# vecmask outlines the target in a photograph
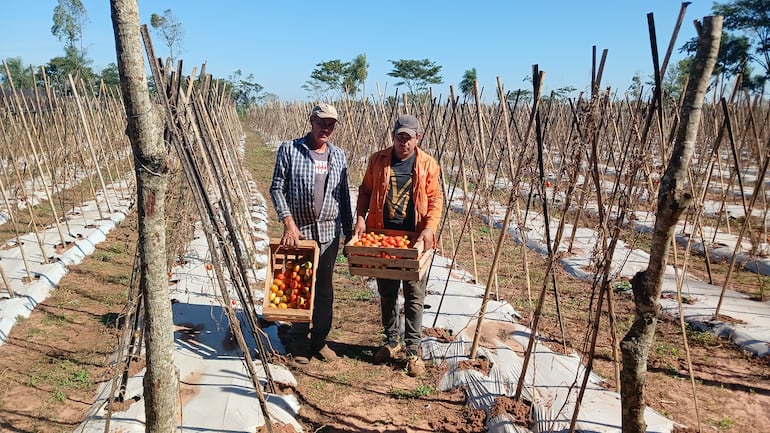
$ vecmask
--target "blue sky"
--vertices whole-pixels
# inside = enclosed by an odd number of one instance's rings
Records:
[[[447,1],[420,0],[387,2],[365,0],[327,1],[239,1],[139,0],[140,22],[148,24],[150,15],[170,8],[185,30],[181,57],[184,61],[184,74],[206,62],[207,71],[224,79],[238,69],[284,100],[308,100],[309,94],[301,88],[319,62],[337,59],[347,61],[364,52],[370,65],[365,92],[370,95],[379,91],[392,96],[397,79],[386,75],[393,69],[389,60],[427,58],[439,65],[444,83],[434,87],[434,95],[448,95],[450,83],[457,88],[465,70],[475,67],[485,100],[495,99],[497,76],[506,89],[531,88],[531,83],[523,81],[536,63],[545,74],[545,92],[568,85],[584,91],[590,86],[592,47],[596,45],[598,57],[604,49],[609,50],[602,84],[624,91],[638,72],[646,82],[652,71],[647,15],[653,13],[660,58],[665,54],[682,2],[675,0],[627,0]],[[21,57],[24,64],[43,65],[51,58],[63,54],[62,45],[51,33],[53,11],[58,0],[35,0],[26,2],[4,1],[0,22],[0,58]],[[96,71],[116,60],[108,0],[82,0],[89,14],[83,37],[85,47]],[[711,14],[712,0],[694,0],[689,4],[672,59],[682,58],[677,48],[696,35],[692,21]],[[159,37],[154,37],[155,50],[160,57],[169,54]]]

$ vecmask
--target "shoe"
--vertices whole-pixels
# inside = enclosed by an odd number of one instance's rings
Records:
[[[375,355],[374,358],[374,364],[381,364],[395,357],[397,353],[401,350],[401,345],[397,342],[390,342],[381,347]]]
[[[326,344],[325,344],[316,352],[316,356],[321,360],[327,362],[335,361],[339,358],[337,354]]]
[[[419,355],[410,355],[408,359],[407,368],[407,373],[409,376],[416,377],[422,375],[425,371],[425,366],[424,362]]]
[[[309,347],[305,344],[296,344],[291,353],[294,360],[299,364],[308,364],[310,360],[309,351]]]

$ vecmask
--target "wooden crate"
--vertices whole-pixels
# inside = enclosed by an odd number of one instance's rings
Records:
[[[350,275],[368,276],[377,278],[399,280],[419,280],[424,278],[432,260],[433,250],[424,251],[423,241],[414,242],[419,235],[418,233],[383,229],[371,229],[367,231],[392,236],[408,235],[411,242],[408,248],[366,247],[353,245],[360,240],[356,235],[345,245]],[[395,256],[398,258],[380,257],[383,253],[388,256]]]
[[[270,239],[270,253],[266,273],[263,306],[263,316],[266,320],[273,321],[298,322],[311,322],[312,318],[315,295],[316,274],[319,258],[319,249],[316,242],[312,240],[300,240],[297,248],[288,248],[280,245],[280,239]],[[271,305],[269,298],[276,270],[280,272],[284,271],[287,262],[304,262],[311,259],[313,264],[309,309],[287,308],[279,308]]]

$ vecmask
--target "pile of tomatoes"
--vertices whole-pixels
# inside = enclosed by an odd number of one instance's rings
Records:
[[[381,234],[381,233],[368,232],[361,236],[362,237],[351,245],[355,246],[406,249],[409,248],[411,241],[408,235],[397,235],[399,236]],[[391,255],[384,251],[381,251],[377,254],[358,254],[359,256],[372,257],[376,257],[382,259],[397,259],[404,258],[397,255]],[[360,265],[360,267],[369,268],[376,268],[387,269],[388,265],[384,263],[378,266],[372,265]]]
[[[402,235],[396,236],[380,234],[369,232],[362,235],[360,239],[353,244],[355,246],[375,247],[396,248],[408,248],[410,244],[410,240],[408,235]]]
[[[277,268],[273,274],[274,279],[269,294],[269,307],[288,309],[302,309],[309,310],[311,306],[313,265],[313,261],[307,260],[299,264],[293,261],[287,261],[283,270]]]

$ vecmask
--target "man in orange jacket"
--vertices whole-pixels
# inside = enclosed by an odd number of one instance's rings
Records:
[[[418,241],[423,241],[426,250],[434,248],[436,235],[443,210],[443,197],[439,166],[433,158],[417,147],[421,137],[420,126],[416,116],[402,115],[397,118],[392,135],[393,146],[370,155],[367,169],[358,192],[354,233],[360,236],[366,233],[367,229],[393,229],[419,233]],[[408,373],[417,377],[425,368],[419,350],[421,339],[424,302],[426,291],[426,280],[416,281],[403,281],[403,288],[405,321],[403,340],[408,361]],[[401,350],[397,299],[402,281],[377,278],[377,283],[380,296],[382,319],[386,341],[375,356],[375,363],[383,363],[394,357]]]

